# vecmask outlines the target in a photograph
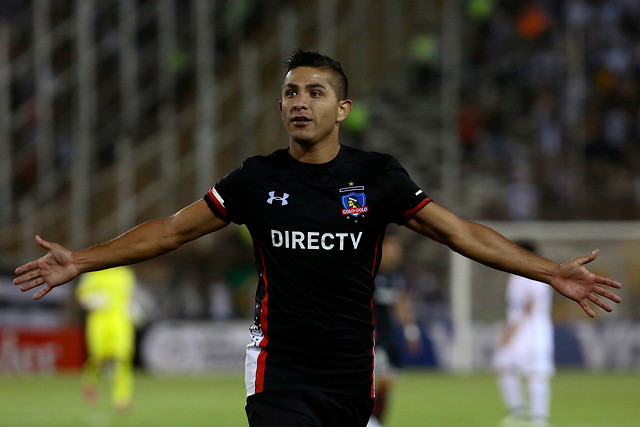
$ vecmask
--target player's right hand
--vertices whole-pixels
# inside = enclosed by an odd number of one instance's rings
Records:
[[[30,290],[39,286],[44,285],[33,297],[36,300],[42,298],[54,288],[68,282],[78,276],[79,272],[73,261],[73,257],[71,251],[56,243],[47,241],[37,235],[35,239],[40,246],[48,251],[45,255],[38,259],[27,263],[19,267],[15,271],[16,277],[14,280],[14,285],[19,286],[22,292]]]

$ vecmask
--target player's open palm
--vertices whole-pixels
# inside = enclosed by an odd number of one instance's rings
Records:
[[[586,256],[576,258],[562,264],[561,265],[557,275],[551,282],[551,286],[563,295],[579,303],[583,310],[591,317],[595,317],[595,313],[587,302],[589,300],[606,311],[608,312],[613,311],[611,305],[600,297],[603,297],[617,303],[621,302],[621,297],[602,286],[607,286],[615,288],[620,288],[621,284],[611,279],[591,273],[584,265],[594,260],[598,255],[598,250],[596,250]]]
[[[17,268],[14,273],[18,276],[14,280],[14,285],[20,285],[20,289],[24,292],[44,284],[44,287],[34,295],[34,299],[40,299],[55,287],[68,282],[78,276],[79,272],[72,260],[72,255],[70,251],[57,243],[47,241],[36,235],[36,240],[39,245],[49,251],[45,255],[38,259],[27,263]]]

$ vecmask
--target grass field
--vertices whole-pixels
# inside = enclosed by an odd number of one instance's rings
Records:
[[[13,376],[0,376],[0,426],[35,427],[41,426],[88,427],[132,426],[140,427],[191,426],[235,427],[247,425],[244,414],[244,386],[241,374],[223,374],[192,377],[153,377],[140,373],[136,377],[134,404],[127,414],[119,414],[112,411],[106,397],[108,391],[103,384],[102,400],[94,406],[88,406],[81,398],[79,375],[70,375],[17,377]],[[459,376],[428,371],[405,371],[398,377],[394,394],[390,403],[386,427],[453,426],[457,427],[496,426],[504,414],[493,376],[486,374]],[[552,423],[553,427],[597,427],[640,426],[640,373],[608,374],[589,374],[577,371],[560,371],[553,380]]]

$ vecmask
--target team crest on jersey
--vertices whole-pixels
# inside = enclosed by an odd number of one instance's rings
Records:
[[[369,211],[369,209],[366,203],[366,197],[363,186],[358,186],[352,187],[341,188],[340,193],[348,193],[341,196],[341,200],[343,208],[342,211],[342,215],[356,218]]]

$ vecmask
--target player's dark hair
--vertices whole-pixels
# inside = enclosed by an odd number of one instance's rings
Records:
[[[340,63],[337,61],[327,56],[311,51],[305,51],[299,48],[292,52],[290,56],[285,61],[286,71],[288,72],[299,67],[328,68],[334,71],[337,76],[334,89],[339,100],[347,99],[348,95],[348,80]]]

